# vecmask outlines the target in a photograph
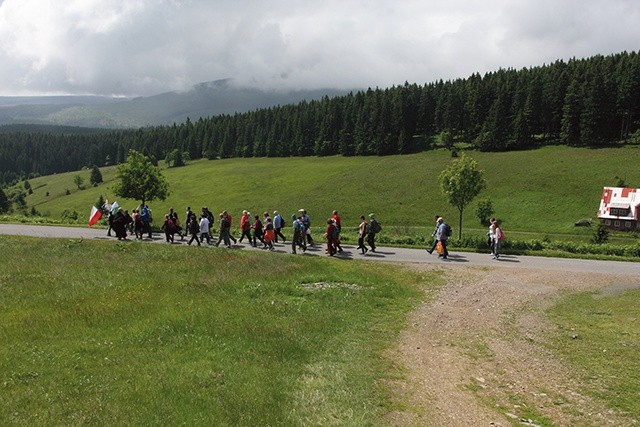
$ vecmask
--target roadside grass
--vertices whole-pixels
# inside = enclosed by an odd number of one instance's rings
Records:
[[[585,293],[569,295],[558,304],[548,311],[549,318],[558,326],[558,332],[549,338],[549,345],[553,352],[560,355],[572,366],[576,367],[575,374],[584,386],[582,392],[603,400],[609,407],[618,409],[636,421],[640,420],[640,360],[640,307],[638,303],[640,296],[640,290],[628,290],[621,282],[619,288],[610,293]]]
[[[1,237],[0,248],[4,256],[0,279],[0,391],[0,420],[13,425],[379,425],[393,401],[383,384],[386,377],[398,375],[397,368],[383,353],[393,346],[408,314],[423,293],[417,290],[438,281],[437,275],[409,273],[393,266],[310,257],[145,244],[15,237]]]

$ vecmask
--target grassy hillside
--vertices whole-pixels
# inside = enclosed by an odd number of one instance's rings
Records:
[[[356,226],[360,215],[375,212],[385,227],[423,227],[419,232],[430,233],[435,213],[442,215],[453,225],[455,234],[458,226],[458,212],[444,200],[438,184],[439,173],[452,160],[448,151],[439,150],[412,155],[383,157],[263,158],[194,161],[185,167],[162,170],[170,184],[170,197],[165,201],[155,201],[150,204],[156,218],[173,206],[183,217],[187,205],[197,210],[206,205],[215,213],[227,209],[236,219],[244,208],[256,213],[277,209],[288,217],[300,208],[307,209],[314,225],[318,226],[337,208],[347,226]],[[570,148],[558,146],[523,152],[491,153],[469,152],[484,171],[488,187],[465,211],[463,230],[473,233],[485,232],[474,215],[478,200],[490,198],[507,233],[542,236],[568,235],[591,236],[592,229],[574,227],[574,221],[584,218],[595,218],[603,186],[615,185],[617,175],[631,185],[640,185],[640,147],[597,149]],[[114,168],[102,169],[105,182],[98,187],[76,190],[72,178],[78,173],[89,183],[89,170],[39,178],[30,180],[34,193],[27,198],[28,206],[57,219],[64,210],[76,210],[84,219],[101,194],[113,202]],[[131,209],[138,205],[136,200],[118,200],[124,208]]]
[[[258,253],[248,251],[202,250],[132,242],[124,245],[109,242],[2,237],[0,246],[4,256],[0,297],[0,374],[3,380],[0,418],[4,425],[337,425],[380,425],[392,402],[385,384],[399,371],[384,351],[394,346],[399,332],[421,292],[438,287],[438,275],[406,272],[388,265]]]

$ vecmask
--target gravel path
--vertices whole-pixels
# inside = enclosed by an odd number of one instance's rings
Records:
[[[449,260],[441,260],[422,249],[417,249],[378,247],[376,253],[369,252],[366,256],[361,256],[354,246],[344,245],[345,252],[337,255],[341,258],[349,258],[402,263],[492,267],[498,265],[502,267],[540,269],[547,271],[566,271],[593,273],[600,273],[607,272],[619,275],[640,276],[640,263],[627,262],[571,259],[524,256],[516,256],[504,255],[498,261],[491,259],[489,254],[483,254],[463,252],[450,252]],[[0,224],[0,234],[58,238],[106,239],[116,241],[115,237],[107,237],[106,230],[89,228],[8,224]],[[309,250],[305,254],[324,256],[324,246],[317,245]],[[153,240],[146,239],[142,241],[161,243],[165,244],[164,235],[156,233]],[[280,244],[275,247],[277,252],[290,253],[290,246]],[[247,243],[234,245],[234,249],[248,249],[255,250]],[[186,245],[186,241],[181,241],[177,239],[175,245]]]

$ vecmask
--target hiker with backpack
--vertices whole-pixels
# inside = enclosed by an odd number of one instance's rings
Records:
[[[438,227],[439,225],[438,220],[440,217],[439,215],[435,215],[435,221],[436,221],[434,230],[431,235],[434,239],[433,243],[430,249],[427,249],[427,253],[428,251],[431,255],[435,249],[436,249],[438,241]]]
[[[305,229],[303,221],[301,216],[298,217],[294,214],[292,214],[292,221],[293,235],[291,247],[292,247],[292,253],[296,255],[296,248],[301,248],[305,253],[306,249],[305,234]]]
[[[442,248],[442,252],[439,256],[439,258],[446,259],[448,258],[448,249],[447,251],[448,240],[451,234],[451,227],[440,217],[438,220],[438,232],[437,230],[438,242]]]
[[[381,230],[381,226],[375,217],[374,213],[370,213],[369,216],[370,219],[369,224],[369,230],[367,236],[367,243],[369,244],[371,252],[375,252],[376,247],[375,242],[375,237]]]
[[[281,231],[285,226],[285,222],[283,218],[279,213],[278,211],[274,211],[273,213],[274,217],[273,218],[273,222],[275,234],[275,242],[278,243],[278,237],[280,237],[281,238],[283,243],[287,240],[286,239],[284,235],[283,235]]]

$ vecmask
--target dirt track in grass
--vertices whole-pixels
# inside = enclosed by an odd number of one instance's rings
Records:
[[[405,411],[388,414],[391,424],[401,426],[488,426],[539,425],[530,414],[536,414],[538,421],[542,415],[553,426],[625,426],[640,425],[639,421],[604,406],[584,393],[579,379],[581,375],[552,354],[543,343],[554,327],[545,320],[543,312],[568,293],[591,291],[614,293],[640,287],[640,276],[550,271],[540,269],[419,265],[411,264],[409,268],[442,272],[446,283],[434,299],[424,303],[411,315],[408,327],[402,334],[397,354],[393,355],[406,370],[405,378],[392,384],[393,394],[408,407]]]

